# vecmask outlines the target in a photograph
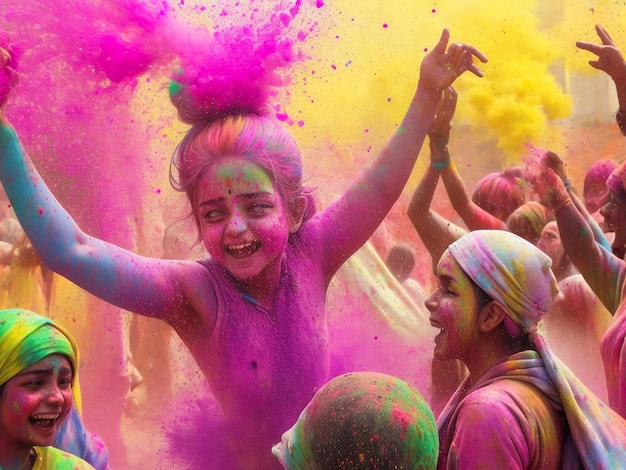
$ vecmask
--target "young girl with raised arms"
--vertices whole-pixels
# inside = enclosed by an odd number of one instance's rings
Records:
[[[0,125],[0,179],[27,234],[47,266],[99,298],[131,312],[163,320],[173,327],[198,363],[226,417],[224,451],[237,468],[267,468],[276,464],[269,450],[297,417],[318,388],[327,381],[329,372],[325,297],[331,278],[344,261],[367,241],[399,196],[413,168],[443,90],[465,71],[482,76],[473,59],[487,62],[483,55],[470,45],[452,44],[448,47],[449,33],[445,29],[436,47],[423,59],[416,93],[400,126],[372,165],[361,172],[337,201],[316,215],[310,208],[306,190],[302,184],[301,155],[292,136],[276,121],[253,109],[242,111],[236,102],[227,107],[231,112],[216,116],[205,103],[199,102],[184,84],[169,88],[181,119],[193,124],[174,152],[172,179],[176,188],[187,193],[201,240],[211,258],[202,262],[146,258],[85,234],[47,188],[22,147],[12,126],[3,116]],[[5,98],[14,74],[9,54],[3,54]]]

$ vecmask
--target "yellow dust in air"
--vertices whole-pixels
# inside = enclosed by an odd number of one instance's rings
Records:
[[[511,162],[518,161],[528,143],[539,144],[554,132],[548,130],[551,122],[569,116],[572,108],[570,96],[564,91],[564,83],[555,77],[563,75],[563,47],[555,43],[549,32],[555,23],[561,23],[564,16],[562,8],[541,6],[534,0],[507,2],[490,0],[422,2],[394,1],[384,3],[350,0],[326,3],[326,21],[320,20],[320,34],[308,40],[307,46],[311,59],[299,68],[287,108],[293,120],[303,125],[294,127],[293,132],[305,147],[328,141],[335,144],[352,143],[361,149],[374,150],[383,145],[399,123],[416,89],[421,60],[437,42],[444,26],[451,31],[451,41],[473,44],[490,59],[488,63],[479,65],[486,75],[481,79],[465,73],[455,84],[460,96],[455,120],[468,122],[481,138],[494,138]]]

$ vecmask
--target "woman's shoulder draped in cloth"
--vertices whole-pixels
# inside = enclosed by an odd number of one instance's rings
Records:
[[[451,438],[459,406],[463,399],[472,392],[501,379],[522,381],[533,385],[546,394],[559,401],[565,415],[571,433],[565,448],[564,461],[572,463],[577,462],[590,469],[608,469],[617,468],[626,461],[626,421],[600,400],[581,383],[561,361],[552,354],[539,335],[534,334],[534,340],[539,351],[525,351],[512,356],[506,361],[498,364],[485,374],[467,393],[463,391],[464,382],[453,396],[437,421],[441,439]]]

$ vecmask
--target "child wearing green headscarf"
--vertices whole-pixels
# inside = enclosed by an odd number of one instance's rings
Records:
[[[77,377],[78,347],[69,332],[49,319],[29,311],[18,309],[0,310],[0,468],[5,469],[61,470],[91,469],[95,468],[77,456],[53,446],[55,439],[71,414],[79,412],[81,405],[80,391]],[[77,421],[73,418],[68,421],[75,425]],[[102,446],[105,456],[107,450]]]

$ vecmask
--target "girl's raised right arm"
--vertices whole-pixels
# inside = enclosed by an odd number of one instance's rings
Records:
[[[403,119],[389,141],[381,150],[377,158],[354,179],[344,194],[324,211],[325,223],[321,237],[324,250],[324,268],[328,282],[342,263],[368,240],[383,220],[399,197],[411,173],[434,116],[443,91],[447,88],[461,75],[467,71],[481,77],[482,73],[474,61],[486,62],[487,58],[473,46],[459,43],[448,45],[449,32],[444,30],[437,45],[424,58],[420,67],[420,76],[415,94]]]

